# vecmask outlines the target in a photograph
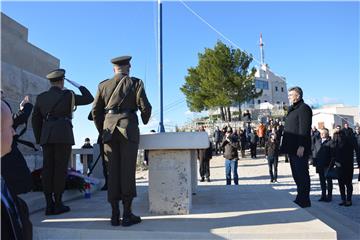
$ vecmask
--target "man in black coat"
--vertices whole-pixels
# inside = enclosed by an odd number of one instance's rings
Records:
[[[87,157],[87,165],[89,172],[93,167],[93,156],[92,154],[88,154]],[[90,142],[90,139],[89,138],[85,138],[85,141],[82,147],[80,148],[85,149],[93,149],[93,147]],[[85,159],[84,155],[81,155],[80,158],[81,163],[84,164],[84,157]]]
[[[316,172],[319,174],[320,184],[322,192],[321,197],[319,200],[320,201],[330,202],[332,199],[332,194],[333,184],[331,178],[326,178],[325,173],[328,168],[335,162],[335,158],[332,149],[333,144],[330,138],[328,129],[325,128],[320,130],[320,138],[315,139],[313,145],[313,163],[316,168]],[[325,193],[327,189],[328,194]]]
[[[238,174],[237,170],[238,166],[238,149],[239,147],[238,138],[234,135],[231,127],[227,127],[227,130],[224,137],[222,144],[223,150],[224,148],[224,153],[223,155],[225,159],[226,184],[227,185],[231,185],[231,171],[233,175],[233,180],[235,185],[238,185]]]
[[[26,131],[27,127],[27,122],[34,106],[29,102],[29,97],[25,96],[19,107],[19,112],[12,114],[13,124],[14,131],[20,126],[24,124],[26,126],[21,130],[20,134],[16,134],[13,141],[12,146],[11,152],[2,157],[1,166],[1,173],[7,184],[14,194],[21,194],[26,193],[31,191],[32,187],[32,182],[31,175],[30,171],[22,154],[18,148],[17,144],[17,140],[22,141],[18,138]],[[11,111],[10,106],[4,98],[3,92],[1,90],[1,97],[5,104],[7,104]]]
[[[359,172],[360,172],[360,127],[357,126],[355,129],[354,138],[355,136],[355,146],[356,158],[358,166]],[[359,173],[358,177],[358,181],[360,181],[360,173]]]
[[[303,93],[301,87],[294,87],[289,89],[288,98],[292,106],[289,107],[285,122],[283,138],[281,146],[281,151],[288,154],[289,156],[292,173],[294,180],[297,186],[297,196],[294,202],[303,208],[311,206],[310,197],[310,180],[308,162],[309,156],[311,152],[311,135],[310,135],[312,120],[312,110],[303,100]]]
[[[199,161],[199,172],[201,177],[200,182],[204,182],[206,177],[206,181],[209,182],[210,182],[210,160],[212,157],[212,152],[211,141],[207,149],[198,149],[197,152],[197,158]],[[204,132],[205,130],[203,126],[202,125],[199,129],[200,132]]]
[[[29,218],[29,214],[28,208],[25,202],[16,195],[12,190],[5,179],[1,175],[1,239],[17,239],[32,240],[32,224]],[[3,161],[3,157],[11,151],[11,146],[13,141],[13,137],[15,133],[14,129],[12,128],[13,122],[10,109],[4,101],[1,101],[1,125],[0,129],[1,135],[1,162]]]
[[[221,149],[220,147],[222,140],[223,136],[222,135],[222,130],[221,132],[219,128],[217,125],[213,135],[215,144],[215,154],[221,153]]]

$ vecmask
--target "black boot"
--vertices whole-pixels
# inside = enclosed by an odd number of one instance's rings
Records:
[[[104,185],[101,189],[101,191],[107,191],[108,189],[108,187],[107,180],[106,180]]]
[[[325,202],[327,198],[326,196],[326,192],[324,191],[322,191],[322,193],[321,198],[317,201],[324,201]]]
[[[113,226],[119,226],[120,224],[120,216],[119,203],[117,200],[116,202],[112,202],[111,205],[112,209],[111,224]]]
[[[122,226],[126,226],[125,227],[140,223],[141,222],[141,218],[140,217],[133,214],[131,210],[131,206],[132,200],[126,200],[124,201],[123,202],[124,212],[122,222]]]
[[[52,193],[44,193],[46,201],[46,206],[45,215],[53,215],[54,213],[54,202],[53,198]]]
[[[54,212],[55,215],[61,214],[67,212],[71,211],[70,210],[70,207],[63,205],[62,200],[62,194],[54,194],[55,197]]]
[[[331,202],[332,200],[332,192],[328,192],[328,194],[326,198],[326,202]]]

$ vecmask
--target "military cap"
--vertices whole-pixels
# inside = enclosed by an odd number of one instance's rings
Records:
[[[132,57],[130,56],[120,56],[122,57],[117,57],[112,59],[111,61],[113,64],[121,66],[121,65],[125,65],[129,64],[130,61]]]
[[[46,77],[47,79],[53,82],[63,80],[65,76],[65,70],[63,69],[56,69],[52,71],[47,74]]]

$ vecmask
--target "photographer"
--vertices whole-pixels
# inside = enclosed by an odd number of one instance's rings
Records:
[[[222,146],[224,149],[225,166],[226,172],[226,185],[231,185],[231,171],[233,175],[234,184],[238,186],[238,175],[237,171],[238,165],[238,151],[239,145],[238,138],[234,135],[231,127],[227,127],[227,130],[224,137],[222,144]]]

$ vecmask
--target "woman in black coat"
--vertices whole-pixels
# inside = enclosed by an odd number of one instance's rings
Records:
[[[334,147],[335,153],[335,163],[338,168],[338,181],[342,202],[338,205],[345,206],[352,206],[352,199],[353,187],[352,183],[354,166],[353,161],[354,155],[353,157],[354,147],[354,141],[353,137],[347,136],[345,135],[344,131],[342,131],[340,126],[337,126],[333,136]]]

